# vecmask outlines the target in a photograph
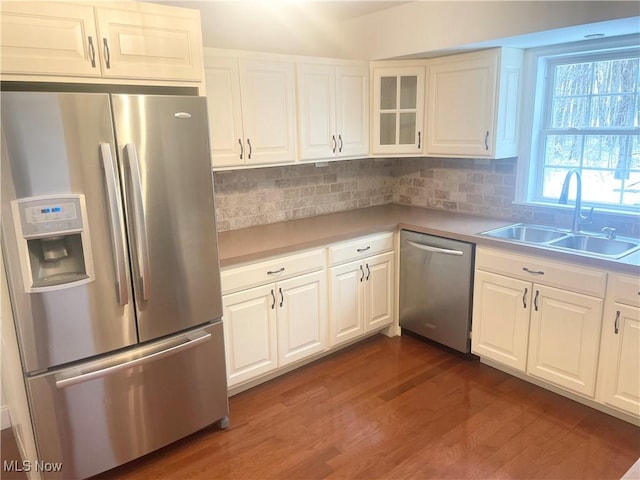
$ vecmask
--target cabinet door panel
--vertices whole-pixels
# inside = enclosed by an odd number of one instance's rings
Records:
[[[367,67],[337,67],[336,72],[336,130],[338,137],[338,156],[350,156],[367,155],[369,151],[369,132],[370,128],[369,121],[369,72]]]
[[[498,58],[494,56],[475,60],[466,59],[458,62],[446,61],[442,64],[429,65],[427,126],[428,130],[426,151],[430,154],[452,154],[486,156],[493,155],[493,144],[488,139],[495,136],[493,119],[495,114],[497,71]]]
[[[205,75],[208,109],[208,115],[212,161],[214,167],[232,166],[244,164],[245,156],[244,134],[242,128],[241,103],[238,60],[234,58],[220,57],[208,57],[206,61]]]
[[[599,376],[599,401],[640,417],[640,309],[617,303],[612,303],[606,310],[604,318],[601,359],[601,368]]]
[[[223,296],[223,312],[228,381],[230,387],[275,369],[277,365],[276,309],[275,286],[272,284],[232,294]]]
[[[297,69],[298,87],[298,120],[300,140],[299,145],[300,158],[304,160],[313,159],[320,159],[334,157],[337,151],[337,146],[335,114],[335,68],[331,66],[319,65],[298,65]]]
[[[167,80],[200,81],[202,77],[202,60],[200,54],[201,39],[199,18],[195,16],[191,17],[172,15],[151,14],[99,7],[95,9],[100,39],[99,45],[101,53],[102,69],[104,77],[131,78],[141,78]]]
[[[531,325],[529,345],[529,359],[527,369],[527,373],[541,378],[578,393],[594,397],[599,348],[603,300],[554,288],[534,284],[534,308],[531,315]]]
[[[96,32],[93,6],[87,5],[41,2],[2,2],[1,19],[1,36],[0,49],[2,74],[35,74],[97,77],[101,74],[98,56],[98,40]],[[94,48],[92,52],[89,39]]]
[[[279,367],[324,350],[326,346],[327,331],[326,286],[326,272],[322,271],[293,278],[277,283],[279,305],[277,322],[278,338]]]
[[[496,361],[521,371],[525,371],[527,358],[527,349],[529,326],[529,315],[531,300],[531,283],[482,271],[476,271],[475,277],[472,331],[472,351],[479,355]]]
[[[406,67],[394,68],[374,68],[373,79],[374,83],[372,145],[373,154],[419,154],[423,152],[424,137],[422,129],[424,112],[424,67]]]
[[[295,142],[294,71],[292,63],[278,62],[266,62],[240,59],[240,73],[243,125],[246,143],[246,164],[279,163],[295,161]]]
[[[363,264],[359,261],[335,267],[330,268],[330,289],[331,293],[330,302],[330,345],[333,346],[360,336],[364,333],[364,291],[363,284],[365,275]]]
[[[394,316],[394,287],[395,271],[394,252],[384,254],[369,258],[365,260],[365,323],[365,331],[373,330],[392,323]]]

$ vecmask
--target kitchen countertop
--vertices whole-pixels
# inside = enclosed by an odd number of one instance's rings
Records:
[[[494,247],[526,254],[541,255],[547,258],[577,263],[581,265],[633,274],[640,274],[640,250],[618,260],[588,256],[578,253],[560,251],[535,245],[525,244],[483,236],[478,233],[516,223],[509,221],[423,208],[390,204],[359,209],[218,233],[220,261],[222,267],[289,253],[303,249],[322,246],[368,234],[404,229],[469,242],[488,247]]]

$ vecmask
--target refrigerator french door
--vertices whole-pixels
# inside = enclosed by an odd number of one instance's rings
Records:
[[[228,412],[221,317],[222,313],[205,98],[181,96],[124,95],[91,93],[3,92],[1,97],[2,133],[2,226],[3,246],[15,323],[40,461],[63,463],[59,478],[84,478],[143,455],[219,420],[225,423]]]

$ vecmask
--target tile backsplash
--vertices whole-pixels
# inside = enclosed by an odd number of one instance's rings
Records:
[[[364,207],[392,203],[394,186],[393,175],[393,160],[383,159],[364,159],[333,162],[318,167],[314,164],[309,164],[214,172],[217,223],[219,231],[224,231]]]
[[[564,211],[540,207],[515,205],[516,158],[493,160],[422,158],[396,158],[392,159],[367,159],[330,162],[324,166],[309,164],[214,172],[217,223],[219,232],[365,207],[390,203],[432,208],[509,220],[570,227],[573,210],[569,207]],[[596,210],[588,230],[597,231],[604,226],[614,226],[621,235],[640,236],[640,221],[606,214]]]

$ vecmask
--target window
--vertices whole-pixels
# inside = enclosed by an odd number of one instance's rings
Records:
[[[617,211],[640,212],[640,56],[636,42],[635,47],[583,52],[571,51],[537,55],[537,73],[535,103],[533,109],[531,153],[524,197],[525,201],[541,204],[557,204],[565,177],[576,168],[582,176],[582,199],[584,204]]]

